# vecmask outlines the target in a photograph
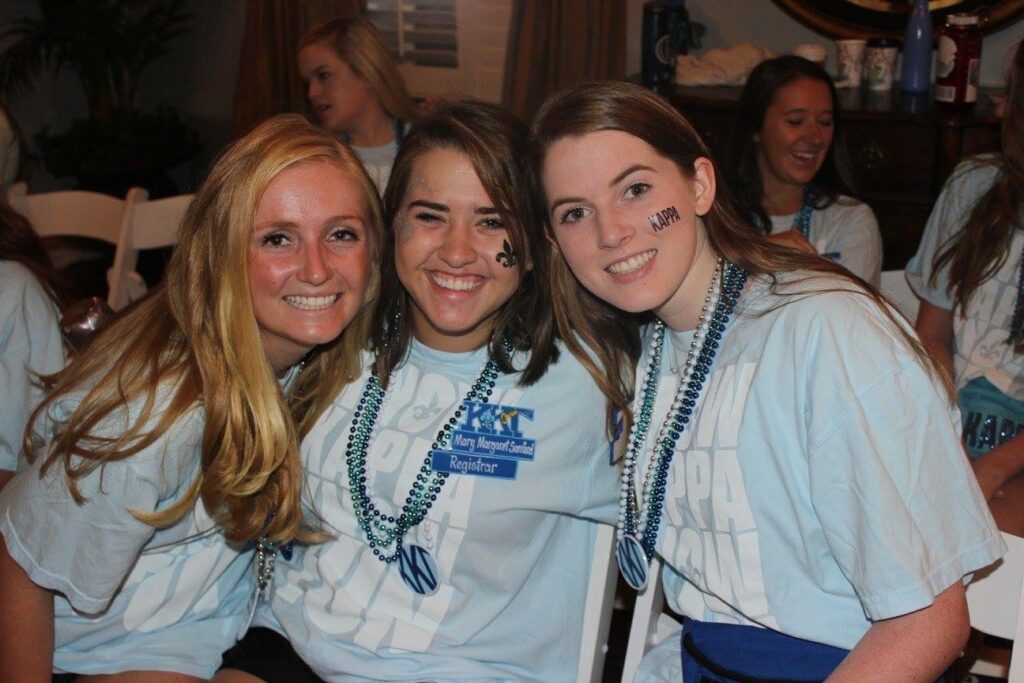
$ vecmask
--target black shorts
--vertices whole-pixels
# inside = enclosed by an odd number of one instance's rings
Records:
[[[267,683],[324,683],[298,655],[285,637],[271,629],[260,627],[253,627],[231,648],[224,653],[220,670],[232,669],[244,672],[261,679]]]

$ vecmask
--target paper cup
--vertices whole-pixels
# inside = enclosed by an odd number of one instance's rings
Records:
[[[835,40],[837,67],[837,79],[836,86],[842,88],[856,88],[860,86],[866,45],[866,40],[858,39]]]

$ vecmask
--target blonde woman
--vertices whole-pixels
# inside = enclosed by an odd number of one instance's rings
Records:
[[[376,190],[354,156],[333,138],[294,114],[271,119],[231,146],[215,164],[184,219],[179,242],[162,285],[105,331],[72,366],[49,378],[53,390],[29,421],[42,445],[28,447],[34,466],[14,478],[0,497],[0,680],[50,681],[51,672],[84,675],[84,680],[194,681],[208,679],[244,624],[246,604],[258,597],[246,544],[261,535],[273,542],[309,538],[300,509],[298,438],[355,370],[368,328],[362,307],[377,296],[369,268],[379,249],[381,214]]]
[[[302,78],[307,84],[307,97],[313,113],[323,126],[340,137],[358,156],[382,193],[386,186],[394,159],[409,125],[416,120],[415,106],[409,95],[404,82],[377,29],[365,18],[332,20],[315,27],[299,42],[298,65]]]

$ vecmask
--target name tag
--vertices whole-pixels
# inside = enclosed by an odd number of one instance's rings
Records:
[[[519,462],[529,462],[534,460],[536,453],[536,441],[527,437],[523,431],[533,421],[534,413],[532,409],[470,401],[465,404],[462,421],[453,429],[448,450],[431,450],[431,466],[434,471],[506,479],[516,479]]]
[[[506,479],[515,479],[517,474],[518,462],[513,459],[479,456],[457,452],[433,450],[431,454],[431,466],[434,471],[453,474],[470,475]]]

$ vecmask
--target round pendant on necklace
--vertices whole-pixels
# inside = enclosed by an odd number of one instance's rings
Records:
[[[642,545],[638,539],[631,535],[625,535],[617,541],[616,556],[620,572],[627,584],[637,591],[642,591],[647,584],[649,564]]]
[[[438,589],[440,582],[440,577],[437,565],[429,551],[419,545],[403,545],[398,556],[398,567],[401,578],[407,587],[415,593],[426,596],[434,594]]]

